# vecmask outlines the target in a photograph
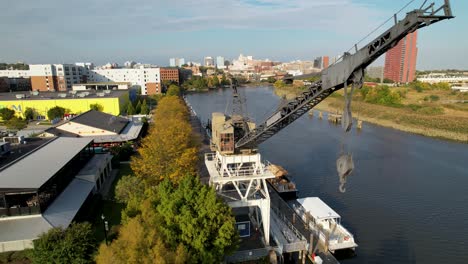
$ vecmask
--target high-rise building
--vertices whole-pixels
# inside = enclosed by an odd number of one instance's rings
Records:
[[[417,49],[417,31],[409,34],[403,39],[399,41],[397,45],[388,51],[385,58],[384,78],[389,79],[395,82],[402,83],[408,83],[414,81],[416,72]]]
[[[209,57],[205,57],[204,60],[204,66],[209,67],[210,67],[214,66],[214,62],[213,58],[208,56]]]
[[[170,67],[183,67],[181,66],[185,64],[185,59],[183,58],[170,58]]]
[[[224,69],[225,67],[225,61],[224,57],[221,56],[217,56],[216,59],[216,67],[219,69]]]

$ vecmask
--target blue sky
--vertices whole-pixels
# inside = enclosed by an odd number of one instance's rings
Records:
[[[131,60],[162,65],[167,65],[170,57],[183,57],[188,61],[201,61],[204,56],[223,56],[227,59],[235,58],[241,53],[259,58],[286,61],[297,59],[309,60],[322,55],[338,56],[350,48],[356,42],[406,4],[408,0],[199,0],[82,0],[78,1],[46,0],[38,1],[17,0],[4,1],[0,18],[0,62],[24,61],[30,63],[70,63],[80,61],[94,62],[98,64]],[[456,19],[441,22],[419,31],[418,69],[468,68],[468,36],[465,31],[468,26],[468,0],[451,0]],[[424,0],[417,0],[410,7],[419,6]],[[440,3],[444,0],[431,0]]]

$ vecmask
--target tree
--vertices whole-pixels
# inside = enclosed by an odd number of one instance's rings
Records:
[[[267,78],[267,82],[270,83],[275,83],[276,81],[275,77],[271,76]]]
[[[7,121],[11,119],[15,116],[15,111],[11,109],[7,108],[1,108],[0,111],[0,118],[1,116],[2,120]]]
[[[230,83],[227,79],[225,74],[223,74],[221,79],[221,83],[220,81],[221,85],[225,86],[223,85],[229,85]]]
[[[35,119],[36,113],[34,109],[32,108],[27,107],[24,112],[25,119],[27,120],[31,120]]]
[[[235,218],[233,217],[231,208],[218,198],[214,189],[206,185],[203,185],[197,177],[186,175],[177,185],[166,179],[156,189],[156,195],[151,196],[151,207],[142,207],[142,215],[147,219],[155,218],[154,222],[159,222],[157,228],[163,237],[166,244],[171,248],[175,248],[181,244],[185,246],[190,254],[190,262],[207,263],[220,263],[225,255],[231,253],[236,249],[238,240],[238,234],[235,228]]]
[[[215,75],[212,79],[212,83],[214,87],[218,87],[220,84],[219,78]]]
[[[148,115],[149,113],[149,107],[147,105],[146,99],[144,99],[142,104],[141,107],[141,114]]]
[[[57,118],[63,118],[64,115],[66,111],[66,109],[59,106],[56,106],[48,110],[47,115],[49,120],[53,120]]]
[[[166,95],[171,96],[179,96],[180,94],[180,89],[177,85],[171,84],[168,89],[166,93]]]
[[[121,229],[118,238],[112,242],[110,246],[101,245],[96,261],[98,264],[103,263],[220,263],[225,255],[232,253],[237,248],[238,236],[231,208],[218,198],[215,191],[207,185],[203,185],[197,177],[186,175],[177,185],[167,179],[149,191],[149,197],[139,203],[140,213],[126,222]]]
[[[15,116],[9,120],[5,122],[6,127],[9,129],[20,130],[26,127],[27,125],[27,121],[22,119]]]
[[[95,241],[91,225],[88,223],[72,223],[66,230],[60,227],[54,228],[43,234],[34,242],[34,249],[32,252],[31,256],[33,263],[92,263],[92,257],[95,246]]]
[[[274,84],[274,87],[277,88],[283,88],[287,85],[281,80],[277,80]]]
[[[97,103],[93,104],[91,104],[90,107],[91,110],[100,111],[101,113],[104,109],[104,108],[101,104]]]
[[[112,264],[141,263],[182,264],[188,262],[188,251],[181,245],[174,250],[167,248],[157,232],[154,228],[154,223],[150,223],[152,219],[147,219],[141,216],[136,216],[128,221],[120,230],[118,238],[109,245],[101,244],[98,254],[95,259],[97,264]]]
[[[154,119],[158,121],[150,129],[149,134],[141,141],[141,147],[138,149],[139,157],[132,159],[131,166],[136,176],[145,182],[145,186],[153,186],[159,183],[162,179],[168,178],[177,183],[187,173],[196,174],[197,154],[197,142],[192,134],[192,128],[188,121],[188,110],[179,97],[171,96],[165,96],[159,103],[154,114]]]
[[[138,200],[142,200],[144,192],[144,185],[141,179],[138,178],[133,175],[126,175],[128,176],[123,176],[117,183],[117,184],[115,188],[115,196],[118,201],[122,203],[128,203],[132,198],[136,198]]]
[[[128,93],[126,93],[123,97],[122,103],[120,107],[121,107],[120,112],[123,113],[127,113],[129,103],[130,104],[131,104],[130,97]]]
[[[136,114],[140,114],[141,112],[141,102],[139,99],[138,102],[135,108],[135,112]]]
[[[134,108],[132,103],[128,103],[127,109],[126,110],[126,114],[129,115],[134,115],[135,113],[135,108]]]

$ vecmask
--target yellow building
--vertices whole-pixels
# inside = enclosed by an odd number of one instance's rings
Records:
[[[121,107],[128,96],[128,91],[109,91],[108,92],[98,93],[92,92],[64,93],[48,92],[32,93],[28,92],[18,93],[0,93],[0,108],[7,108],[15,110],[17,116],[24,117],[24,111],[28,108],[32,108],[38,116],[38,119],[47,119],[47,111],[55,106],[59,106],[69,110],[67,113],[72,114],[79,114],[90,110],[90,106],[93,104],[98,104],[103,107],[103,112],[118,116],[121,112]]]

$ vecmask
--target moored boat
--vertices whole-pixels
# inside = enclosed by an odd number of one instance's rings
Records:
[[[267,179],[268,182],[279,195],[284,199],[288,200],[297,198],[297,190],[296,185],[291,179],[286,170],[282,167],[278,165],[272,164],[268,164],[267,169],[275,175],[275,178]]]
[[[319,238],[327,247],[330,252],[334,253],[339,250],[351,249],[353,250],[358,246],[355,242],[354,237],[346,228],[341,225],[341,217],[318,197],[309,197],[305,198],[297,199],[293,207],[296,212],[310,228],[319,231]]]

